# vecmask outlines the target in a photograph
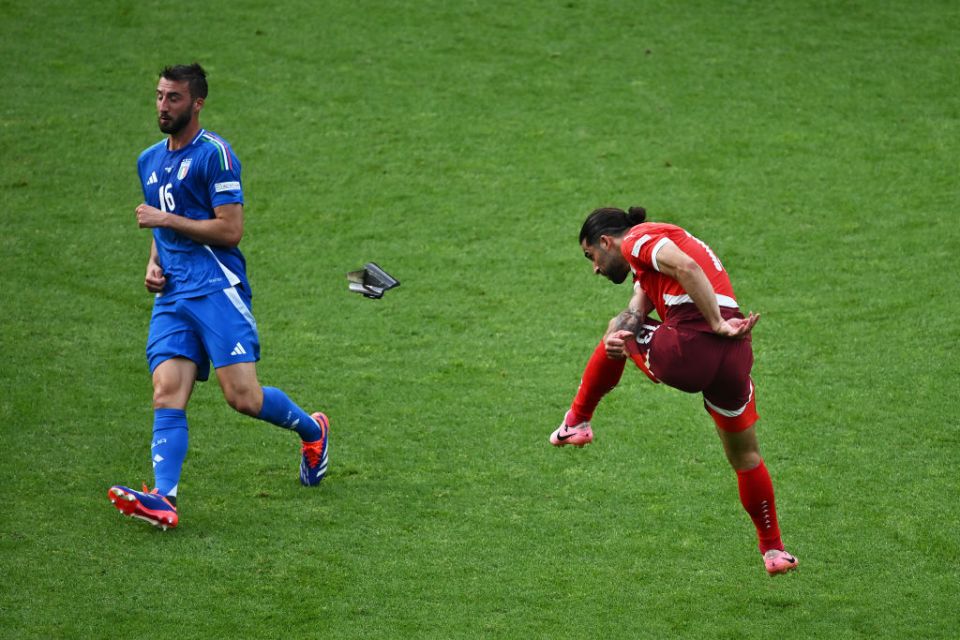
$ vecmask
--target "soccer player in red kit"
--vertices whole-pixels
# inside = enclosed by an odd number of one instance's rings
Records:
[[[753,360],[750,333],[760,316],[741,313],[728,275],[719,259],[707,245],[676,225],[647,222],[645,209],[633,206],[628,212],[615,208],[598,208],[588,216],[580,232],[580,244],[586,258],[593,263],[594,272],[620,285],[632,271],[635,288],[627,309],[611,320],[603,339],[590,358],[577,394],[560,427],[550,435],[551,444],[583,446],[594,440],[590,420],[601,398],[619,383],[628,357],[652,380],[685,391],[702,393],[705,409],[713,419],[728,461],[737,474],[740,501],[755,525],[766,571],[771,575],[788,572],[799,564],[796,558],[784,550],[777,519],[772,481],[759,451],[755,428],[758,416],[751,372]],[[647,317],[655,309],[661,321]]]

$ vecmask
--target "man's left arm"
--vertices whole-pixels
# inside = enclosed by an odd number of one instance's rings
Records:
[[[656,263],[660,272],[676,280],[690,297],[715,333],[723,336],[739,338],[747,336],[759,319],[759,315],[751,313],[745,318],[724,319],[721,314],[716,295],[709,280],[698,263],[671,241],[667,240],[659,249],[656,255]]]
[[[214,217],[210,219],[196,220],[163,211],[143,203],[136,208],[137,219],[140,228],[169,228],[199,243],[225,247],[234,247],[238,245],[243,235],[243,205],[239,203],[231,203],[214,207]]]

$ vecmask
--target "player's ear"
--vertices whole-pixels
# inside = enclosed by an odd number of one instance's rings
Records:
[[[197,98],[194,102],[194,104],[195,112],[199,112],[202,108],[204,104],[204,98]]]

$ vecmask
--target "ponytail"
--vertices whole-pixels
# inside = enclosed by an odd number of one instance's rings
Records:
[[[587,245],[596,245],[602,235],[607,235],[617,237],[621,236],[627,230],[646,221],[646,210],[642,207],[630,207],[628,212],[618,208],[608,207],[595,209],[586,219],[581,229],[579,239],[582,244],[585,240]]]
[[[631,226],[635,226],[642,223],[646,220],[646,210],[642,207],[629,207],[626,217]]]

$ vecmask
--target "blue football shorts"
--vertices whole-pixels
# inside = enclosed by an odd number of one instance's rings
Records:
[[[154,304],[146,350],[151,375],[160,363],[175,357],[189,358],[198,366],[197,380],[203,381],[209,379],[210,363],[216,368],[242,362],[257,362],[260,356],[260,347],[256,322],[252,314],[250,294],[238,285],[202,297],[182,299],[166,304]]]

